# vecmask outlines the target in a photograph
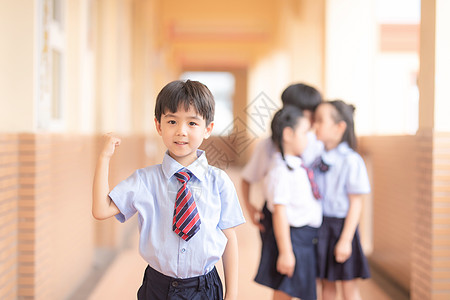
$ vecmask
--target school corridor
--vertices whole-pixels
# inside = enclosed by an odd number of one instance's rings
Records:
[[[146,266],[145,262],[138,254],[138,237],[137,230],[133,230],[125,248],[119,252],[111,263],[102,262],[104,264],[97,266],[99,270],[96,275],[89,278],[69,300],[78,300],[87,299],[91,300],[100,299],[134,299],[137,291],[142,281],[142,273]],[[259,263],[260,247],[259,231],[249,222],[237,228],[237,232],[239,245],[239,299],[272,300],[272,290],[256,283],[253,280]],[[409,299],[407,292],[383,277],[376,269],[372,269],[373,278],[368,280],[361,281],[360,284],[362,296],[364,300],[405,300]],[[240,186],[240,180],[239,173],[240,169],[236,168],[230,168],[227,172],[230,176],[238,189]],[[224,274],[219,262],[218,267],[220,275]]]
[[[170,81],[189,78],[203,81],[211,90],[217,103],[213,135],[200,148],[206,151],[209,163],[227,171],[240,194],[239,174],[258,142],[270,134],[269,124],[274,113],[281,105],[280,94],[291,83],[304,82],[317,88],[326,100],[341,99],[354,105],[358,149],[368,169],[372,192],[364,202],[360,225],[362,245],[371,266],[373,278],[360,283],[363,299],[426,300],[450,300],[450,100],[450,0],[257,0],[239,1],[179,0],[4,0],[0,5],[0,299],[13,300],[135,299],[145,265],[137,250],[137,218],[120,225],[116,220],[96,221],[91,214],[92,179],[103,133],[114,132],[122,138],[122,144],[111,162],[110,187],[114,186],[138,168],[161,162],[165,148],[154,127],[154,106],[157,93]],[[240,258],[239,300],[271,299],[271,291],[253,282],[260,254],[260,241],[256,229],[248,222],[238,228]],[[251,202],[261,204],[261,186],[253,186]]]

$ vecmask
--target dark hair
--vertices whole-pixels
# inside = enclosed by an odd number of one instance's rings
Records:
[[[296,106],[302,110],[308,110],[315,111],[316,107],[322,102],[322,97],[319,91],[313,87],[302,83],[296,83],[298,84],[293,84],[287,87],[282,93],[281,98],[283,105],[292,105]]]
[[[354,129],[354,121],[353,117],[355,108],[352,104],[347,104],[341,100],[332,100],[334,101],[325,102],[330,104],[335,108],[335,112],[332,116],[333,120],[337,123],[343,121],[347,124],[346,129],[340,142],[347,142],[350,148],[356,151],[357,145],[357,141]]]
[[[271,138],[273,142],[278,148],[282,156],[283,160],[285,160],[283,145],[283,132],[286,127],[289,127],[295,129],[298,123],[300,118],[304,116],[302,110],[296,106],[290,105],[286,105],[281,109],[276,112],[272,120],[271,126],[272,134]],[[288,169],[291,170],[293,169],[287,164]]]
[[[155,107],[155,116],[159,123],[161,120],[161,116],[168,110],[174,114],[179,108],[182,104],[187,111],[191,105],[192,105],[197,113],[201,115],[205,120],[208,126],[214,119],[215,103],[214,98],[207,86],[197,81],[185,80],[187,81],[176,80],[178,81],[172,81],[162,88],[157,97]]]

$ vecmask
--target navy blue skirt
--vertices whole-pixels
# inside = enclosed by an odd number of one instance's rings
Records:
[[[265,227],[266,231],[262,235],[263,240],[260,263],[255,280],[258,283],[276,290],[279,290],[293,297],[301,298],[303,300],[317,300],[316,289],[317,266],[316,259],[316,255],[317,233],[318,229],[307,226],[297,228],[291,226],[291,240],[296,261],[293,277],[288,277],[278,272],[276,266],[278,255],[278,250],[272,225]]]
[[[352,243],[352,253],[349,259],[343,263],[336,262],[334,253],[335,245],[337,244],[343,228],[345,219],[341,218],[325,217],[324,216],[322,225],[318,232],[319,241],[318,244],[318,254],[317,258],[318,262],[318,272],[319,278],[329,280],[327,281],[350,280],[357,278],[370,278],[370,270],[368,262],[362,250],[358,229],[357,228]]]

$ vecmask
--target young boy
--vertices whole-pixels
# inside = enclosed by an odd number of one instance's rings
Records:
[[[148,264],[141,287],[138,292],[138,299],[223,299],[223,289],[215,265],[222,256],[224,271],[226,292],[225,299],[237,299],[238,248],[234,227],[245,222],[233,183],[224,171],[208,165],[205,153],[198,149],[203,140],[209,137],[213,127],[214,99],[207,87],[198,81],[172,81],[162,89],[157,98],[155,108],[155,123],[157,131],[168,149],[161,164],[147,167],[136,171],[110,191],[108,184],[109,163],[116,147],[120,145],[120,139],[109,134],[105,136],[105,144],[99,157],[94,177],[92,214],[95,218],[102,220],[114,216],[121,222],[125,222],[137,212],[139,217],[140,243],[140,253]]]
[[[272,156],[277,152],[276,147],[269,136],[257,144],[251,158],[245,166],[241,174],[242,179],[241,183],[243,200],[252,223],[260,229],[263,243],[265,238],[265,232],[272,227],[272,221],[271,214],[267,209],[266,204],[260,212],[250,201],[250,185],[256,183],[263,179],[268,172]],[[282,93],[281,98],[283,106],[290,105],[296,106],[302,110],[305,117],[309,119],[312,125],[315,108],[322,102],[322,97],[319,91],[313,87],[303,83],[298,83],[289,85]],[[302,155],[302,159],[306,166],[310,166],[318,155],[323,151],[323,142],[317,141],[314,132],[308,132],[308,145]]]

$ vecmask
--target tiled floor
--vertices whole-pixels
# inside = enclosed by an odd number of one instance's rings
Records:
[[[139,255],[137,247],[137,229],[135,239],[130,239],[130,247],[120,253],[116,257],[93,289],[88,299],[92,300],[113,299],[136,299],[136,293],[141,283],[143,272],[146,266],[145,262]],[[247,223],[237,228],[238,239],[239,243],[239,257],[240,261],[239,270],[239,299],[264,300],[268,300],[272,298],[272,291],[268,288],[264,287],[253,282],[253,278],[255,274],[259,259],[260,243],[258,232],[248,221]],[[400,300],[407,300],[407,296],[395,289],[395,287],[375,273],[373,277],[381,280],[370,279],[360,282],[360,287],[362,294],[363,300],[387,300],[391,299]],[[238,178],[236,170],[228,170],[238,189],[239,189]],[[219,263],[218,269],[222,275],[222,270]]]

